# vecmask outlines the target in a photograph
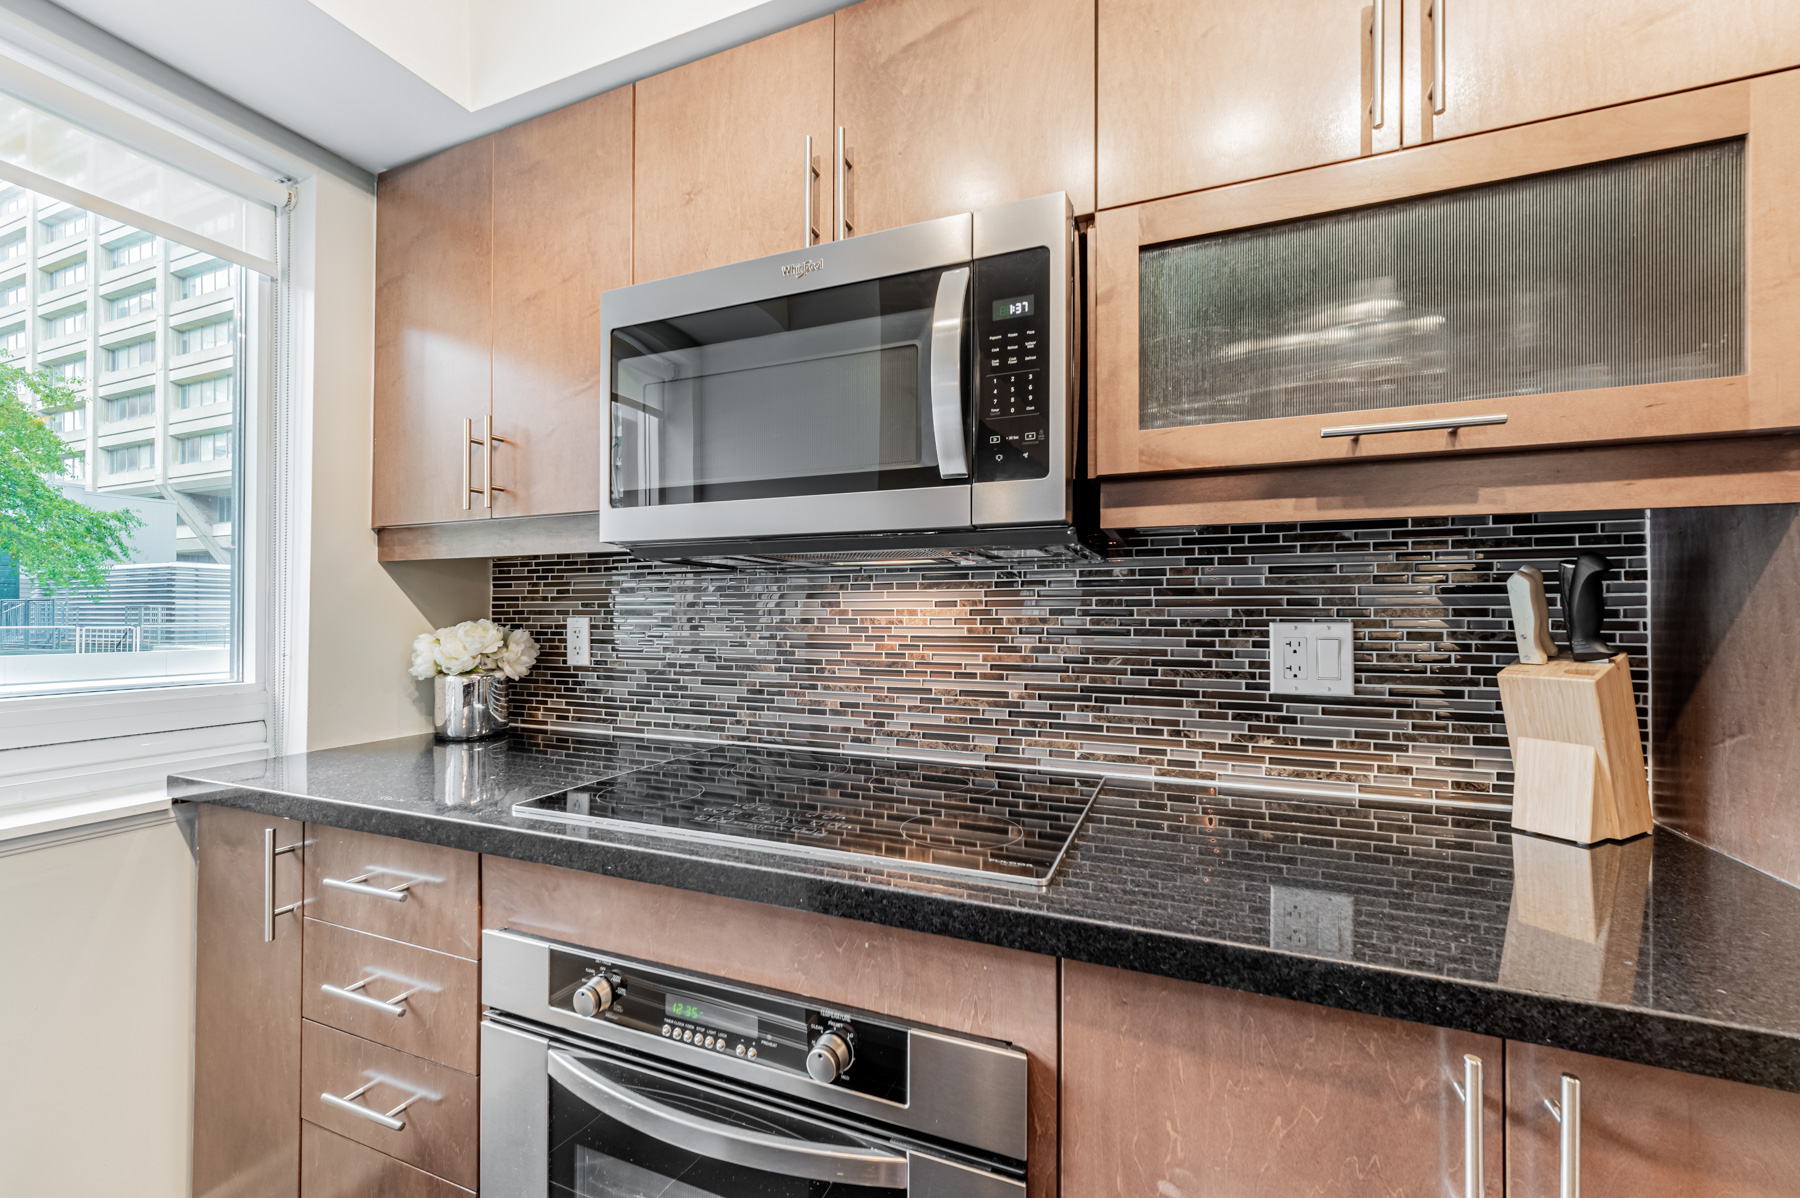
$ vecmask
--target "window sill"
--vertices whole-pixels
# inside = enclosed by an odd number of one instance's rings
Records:
[[[17,809],[0,809],[0,845],[23,838],[68,831],[93,824],[170,810],[171,802],[164,788],[140,788],[103,795],[86,795],[40,803]]]

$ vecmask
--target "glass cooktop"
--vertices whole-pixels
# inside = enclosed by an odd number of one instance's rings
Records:
[[[733,745],[633,771],[514,805],[518,816],[673,838],[713,841],[783,853],[842,859],[920,872],[974,877],[992,882],[1039,887],[1047,885],[1105,780],[1097,778],[983,766]]]

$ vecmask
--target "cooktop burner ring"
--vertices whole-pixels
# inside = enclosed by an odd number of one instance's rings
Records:
[[[904,821],[897,831],[907,840],[925,847],[968,850],[996,850],[1019,843],[1026,835],[1023,826],[1008,818],[985,814],[956,817],[939,814],[914,816]]]

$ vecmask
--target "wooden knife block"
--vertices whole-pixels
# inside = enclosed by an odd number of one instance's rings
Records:
[[[1561,657],[1542,664],[1517,663],[1500,670],[1499,685],[1513,758],[1515,778],[1512,823],[1517,828],[1582,844],[1626,839],[1649,831],[1653,825],[1644,761],[1626,653],[1605,661],[1583,662]]]

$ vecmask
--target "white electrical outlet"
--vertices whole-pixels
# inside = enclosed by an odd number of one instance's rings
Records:
[[[566,641],[567,645],[566,664],[573,666],[591,666],[590,618],[586,616],[572,616],[567,619],[567,628]]]
[[[1313,622],[1275,622],[1270,625],[1270,693],[1330,696],[1354,695],[1353,629],[1349,621],[1317,621]]]

